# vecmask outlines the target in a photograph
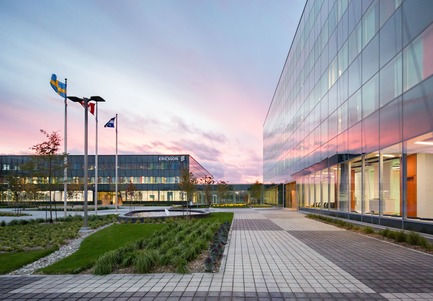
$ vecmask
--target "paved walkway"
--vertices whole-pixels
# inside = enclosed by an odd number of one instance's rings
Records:
[[[103,276],[83,275],[49,276],[0,276],[0,300],[7,300],[266,300],[433,300],[433,256],[350,232],[312,220],[306,219],[302,213],[280,209],[247,209],[235,211],[235,216],[220,272],[215,274],[201,273],[184,275],[174,274],[114,275]]]

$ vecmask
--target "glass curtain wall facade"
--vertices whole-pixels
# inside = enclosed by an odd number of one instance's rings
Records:
[[[293,206],[331,212],[347,213],[353,215],[395,218],[399,220],[416,219],[433,220],[433,0],[308,0],[306,4],[264,123],[264,183],[281,183],[290,188],[289,194],[296,199]]]
[[[118,189],[120,193],[120,202],[127,201],[157,202],[162,201],[181,201],[181,192],[178,187],[182,168],[187,168],[197,179],[212,175],[192,157],[188,155],[118,155]],[[115,199],[115,155],[98,155],[98,200],[105,204],[113,203]],[[7,189],[8,176],[14,176],[20,175],[21,166],[29,160],[32,156],[0,156],[0,182],[4,193]],[[68,191],[82,191],[84,175],[83,166],[85,158],[81,155],[68,155]],[[56,168],[52,181],[55,192],[54,199],[60,202],[63,198],[63,172],[62,163],[60,159],[60,168]],[[23,185],[31,183],[41,186],[48,184],[48,178],[39,176],[33,177],[22,176],[20,180]],[[95,182],[95,156],[88,156],[89,173],[89,190],[93,190]],[[67,200],[80,202],[84,199],[82,193],[71,193]],[[89,200],[94,201],[93,191],[89,191]],[[197,195],[195,201],[200,201],[201,197]],[[126,190],[133,191],[127,195]]]

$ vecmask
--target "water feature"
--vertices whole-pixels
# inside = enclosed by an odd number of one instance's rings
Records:
[[[169,209],[166,208],[162,209],[139,210],[135,210],[119,215],[118,220],[121,221],[134,223],[139,222],[143,222],[148,219],[173,218],[187,216],[195,217],[199,217],[206,216],[210,214],[210,212],[204,209],[203,210],[197,209],[190,209],[186,210],[182,209]]]

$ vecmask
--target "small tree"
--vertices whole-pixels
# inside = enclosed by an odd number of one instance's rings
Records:
[[[204,185],[204,192],[206,201],[209,207],[210,206],[211,206],[212,201],[212,197],[211,190],[212,192],[212,187],[211,185],[215,184],[215,180],[214,180],[213,176],[209,176],[205,175],[203,179],[202,177],[202,181]]]
[[[220,199],[221,200],[225,199],[227,195],[229,190],[229,186],[228,186],[227,182],[220,180],[217,184],[217,192]]]
[[[179,189],[186,194],[186,200],[187,210],[188,208],[188,202],[192,201],[193,196],[197,189],[198,180],[197,179],[192,172],[191,172],[186,168],[182,168],[181,173],[181,175],[179,185]]]
[[[257,180],[256,181],[251,187],[251,192],[252,202],[254,203],[258,201],[260,202],[261,201],[263,186],[264,185]]]
[[[128,200],[128,196],[129,197],[131,201],[132,201],[135,195],[137,189],[135,185],[131,181],[126,188],[126,201]]]
[[[40,194],[37,185],[33,183],[24,183],[23,186],[23,190],[25,193],[26,199],[31,200],[37,200],[40,198]]]
[[[77,196],[81,194],[83,190],[82,184],[76,183],[70,183],[69,185],[68,183],[68,188],[67,195],[68,199],[73,200],[77,198]]]
[[[10,174],[6,177],[7,181],[9,184],[9,188],[11,192],[11,199],[12,201],[17,203],[20,201],[22,192],[23,190],[23,178],[19,176]]]
[[[57,171],[63,170],[63,156],[58,154],[61,140],[61,138],[58,132],[53,132],[49,134],[44,130],[41,129],[40,131],[47,139],[47,140],[35,145],[30,148],[35,151],[36,155],[36,167],[37,173],[41,176],[48,177],[49,202],[50,210],[50,222],[53,222],[52,215],[52,187],[53,179]]]
[[[5,199],[7,199],[8,185],[7,183],[0,183],[0,188],[1,202],[4,202]]]

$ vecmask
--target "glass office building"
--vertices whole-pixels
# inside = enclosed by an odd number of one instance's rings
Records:
[[[118,155],[118,190],[120,194],[120,202],[127,200],[131,201],[152,202],[167,201],[171,202],[182,201],[182,196],[179,186],[182,168],[186,168],[198,179],[212,175],[190,155]],[[8,176],[16,177],[21,175],[20,180],[21,185],[32,183],[38,185],[41,189],[47,190],[48,176],[26,176],[22,171],[22,166],[33,156],[19,155],[10,155],[8,156],[0,156],[0,186],[2,190],[2,199],[11,184],[8,181]],[[98,200],[104,204],[109,204],[115,201],[115,155],[98,155]],[[69,191],[75,190],[79,192],[68,196],[68,201],[83,201],[82,186],[84,182],[84,155],[69,155],[67,169]],[[53,170],[53,177],[52,182],[54,190],[54,201],[63,201],[63,159],[61,159]],[[89,194],[88,199],[93,202],[94,198],[95,171],[95,156],[88,156]],[[195,197],[195,202],[202,202],[203,197],[198,193]],[[128,189],[134,191],[133,195],[125,195]]]
[[[285,206],[372,222],[402,224],[408,221],[427,222],[433,218],[433,0],[308,0],[306,4],[264,123],[264,183],[275,183],[275,188],[267,190],[267,197],[280,199]]]

